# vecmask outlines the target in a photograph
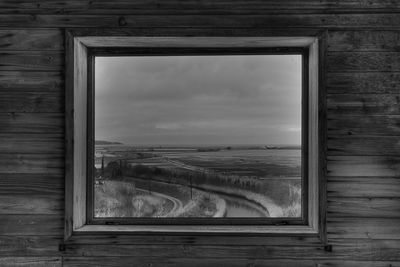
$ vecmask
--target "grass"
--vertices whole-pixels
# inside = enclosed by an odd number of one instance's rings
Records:
[[[110,181],[106,180],[103,185],[97,185],[95,188],[95,213],[96,217],[160,217],[166,214],[167,212],[173,208],[171,202],[156,196],[144,194],[144,193],[135,189],[135,185],[133,183],[129,183],[117,181]]]

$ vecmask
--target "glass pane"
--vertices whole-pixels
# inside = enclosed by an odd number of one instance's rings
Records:
[[[301,139],[302,55],[226,55],[220,56],[155,56],[95,57],[95,156],[94,213],[96,218],[113,217],[151,217],[155,218],[188,217],[230,218],[237,217],[300,217],[302,213],[301,206]]]

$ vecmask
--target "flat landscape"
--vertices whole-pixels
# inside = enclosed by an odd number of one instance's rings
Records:
[[[95,151],[96,184],[95,189],[95,217],[212,217],[216,218],[229,217],[301,217],[301,151],[299,147],[289,146],[183,146],[133,146],[103,142],[96,144]]]

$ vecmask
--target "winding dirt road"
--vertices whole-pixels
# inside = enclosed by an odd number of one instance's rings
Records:
[[[173,203],[173,208],[164,216],[167,217],[174,217],[170,215],[175,215],[178,210],[183,208],[183,203],[178,199],[174,197],[157,192],[151,191],[151,194],[155,195],[161,198],[167,199]],[[148,193],[148,190],[140,189],[141,188],[136,188],[136,190]]]

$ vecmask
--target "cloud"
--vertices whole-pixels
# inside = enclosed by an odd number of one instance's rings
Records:
[[[254,56],[194,56],[142,57],[96,57],[96,95],[95,99],[96,113],[96,138],[134,143],[162,144],[183,142],[192,143],[216,143],[223,142],[244,143],[298,143],[300,139],[301,115],[301,57],[297,55],[280,55]]]

